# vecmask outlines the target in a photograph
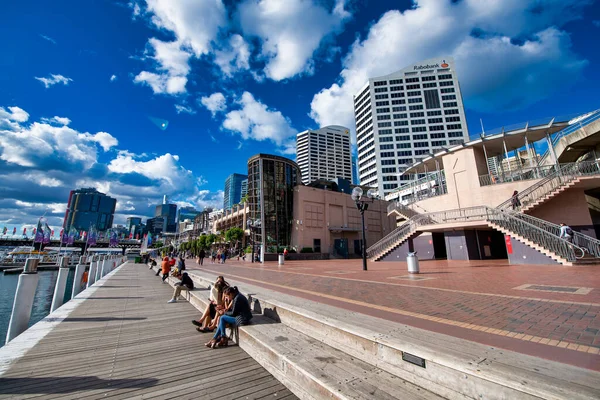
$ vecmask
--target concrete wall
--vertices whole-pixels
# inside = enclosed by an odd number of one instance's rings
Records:
[[[313,239],[321,239],[321,253],[330,253],[333,248],[335,239],[348,239],[348,255],[355,254],[354,241],[362,239],[362,230],[361,216],[354,202],[349,194],[335,192],[304,186],[296,186],[294,190],[294,216],[292,236],[292,244],[298,251],[304,247],[313,247]],[[365,213],[365,222],[367,238],[367,247],[373,244],[391,232],[396,226],[395,216],[387,216],[388,201],[376,200],[369,204],[369,208]]]
[[[413,251],[417,251],[417,255],[420,260],[430,260],[435,259],[432,237],[430,233],[423,233],[423,234],[412,239],[413,243]],[[407,240],[400,246],[380,260],[383,261],[406,261],[407,253],[410,251],[409,246],[409,241]]]
[[[411,206],[416,212],[430,212],[484,205],[494,207],[507,200],[511,197],[514,190],[521,191],[537,183],[539,179],[483,186],[479,185],[479,176],[487,174],[487,169],[483,153],[480,149],[469,148],[442,157],[442,165],[445,172],[448,194],[431,198],[416,203]]]
[[[555,265],[559,265],[558,262],[523,243],[511,237],[510,241],[512,249],[512,254],[509,250],[508,258],[511,265],[526,264]]]
[[[568,225],[574,230],[593,237],[596,237],[593,220],[590,213],[587,199],[583,189],[572,188],[567,190],[547,201],[539,205],[529,212],[533,216],[558,224],[562,222]]]

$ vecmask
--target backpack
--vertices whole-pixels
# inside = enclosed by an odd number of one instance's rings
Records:
[[[570,227],[566,227],[565,233],[569,236],[573,236],[574,232],[573,231]]]

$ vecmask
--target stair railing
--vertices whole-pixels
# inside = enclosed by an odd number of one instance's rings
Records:
[[[558,169],[554,173],[550,174],[539,182],[520,192],[517,196],[523,208],[524,207],[536,201],[555,190],[579,177],[600,174],[600,169],[598,165],[595,161],[587,161],[585,162],[560,164]],[[499,209],[510,209],[512,204],[512,199],[509,199],[495,207]]]
[[[600,258],[600,240],[575,231],[574,231],[572,243],[587,253],[595,257]],[[530,215],[517,212],[510,212],[513,217],[520,219],[552,234],[560,237],[560,225],[538,218],[534,217]]]

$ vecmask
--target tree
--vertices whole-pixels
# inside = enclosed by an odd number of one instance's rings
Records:
[[[198,250],[202,249],[206,250],[208,246],[207,245],[206,241],[207,237],[206,235],[201,235],[197,240],[197,248]]]
[[[216,235],[211,233],[212,234],[206,235],[205,241],[207,248],[211,246],[217,240],[217,236]]]
[[[236,227],[229,229],[225,234],[225,240],[229,241],[231,243],[235,243],[237,248],[237,243],[243,239],[244,235],[244,230],[238,227]]]

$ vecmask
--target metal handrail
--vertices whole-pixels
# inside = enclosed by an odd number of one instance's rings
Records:
[[[599,174],[600,170],[598,164],[594,161],[587,161],[585,162],[560,164],[558,169],[536,184],[518,193],[517,197],[522,206],[532,203],[562,186],[569,183],[578,177]],[[510,198],[496,207],[500,209],[506,209],[511,208],[514,199]]]
[[[573,239],[572,243],[594,257],[600,258],[600,240],[575,231],[573,233]],[[525,221],[559,237],[561,226],[557,224],[519,212],[510,212],[514,217]]]
[[[579,121],[558,132],[553,136],[551,141],[553,147],[557,144],[560,139],[578,130],[596,120],[600,118],[600,109],[592,112],[586,117]],[[551,150],[548,148],[541,157],[539,161],[541,165],[549,155]]]
[[[555,166],[553,165],[546,166],[521,168],[513,171],[508,171],[500,172],[495,174],[491,173],[479,176],[479,182],[480,186],[486,186],[518,181],[538,179],[543,178],[555,172]]]
[[[428,185],[432,181],[441,182],[445,181],[444,169],[439,171],[435,171],[429,172],[423,177],[411,182],[401,185],[388,194],[387,196],[406,190],[412,189],[414,192],[414,188],[424,185]]]
[[[367,249],[367,256],[372,257],[380,255],[396,243],[399,243],[417,231],[420,226],[462,221],[487,221],[504,228],[510,232],[531,241],[571,263],[576,260],[575,248],[583,255],[583,250],[577,245],[566,241],[555,234],[517,216],[510,212],[485,206],[471,207],[416,215],[385,237]]]

